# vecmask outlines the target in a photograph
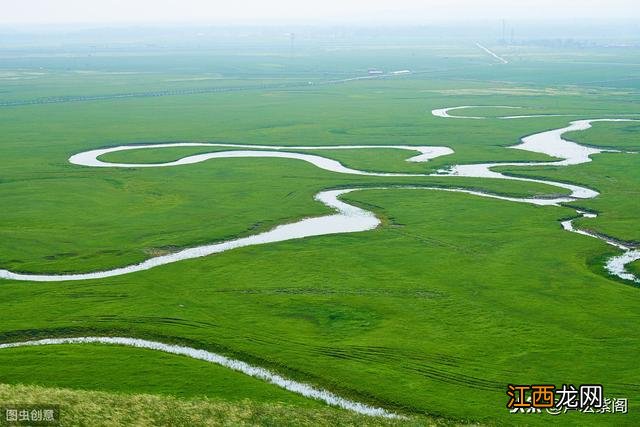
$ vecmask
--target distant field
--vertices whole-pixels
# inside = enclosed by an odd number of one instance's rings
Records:
[[[237,424],[360,425],[455,423],[546,425],[560,419],[570,425],[636,425],[640,424],[637,350],[640,339],[640,289],[606,274],[602,264],[618,250],[598,240],[563,231],[559,222],[576,215],[570,207],[538,206],[426,189],[363,189],[344,196],[344,200],[375,212],[382,226],[368,232],[323,236],[244,248],[108,279],[53,283],[0,281],[0,342],[83,335],[128,336],[192,346],[224,354],[359,401],[410,416],[405,422],[374,420],[335,409],[217,365],[147,350],[97,345],[75,345],[0,350],[0,384],[0,403],[25,394],[38,401],[68,400],[70,415],[78,418],[84,401],[96,399],[95,418],[119,405],[134,405],[145,421],[174,422],[224,418],[233,412]],[[549,156],[507,148],[531,133],[562,127],[572,120],[619,116],[640,119],[640,81],[632,77],[640,56],[638,49],[554,49],[490,46],[511,61],[500,65],[469,42],[427,42],[404,49],[375,44],[343,51],[333,46],[302,45],[294,56],[283,48],[176,53],[57,57],[18,51],[0,54],[0,269],[34,273],[88,272],[119,267],[184,248],[246,236],[303,218],[330,213],[313,195],[329,188],[427,186],[480,190],[506,196],[568,195],[566,190],[538,183],[455,177],[374,177],[337,174],[291,159],[219,159],[173,168],[100,169],[71,165],[67,158],[84,150],[135,143],[194,142],[296,146],[367,145],[450,146],[456,153],[421,164],[404,161],[416,153],[392,149],[308,151],[366,171],[428,173],[460,163],[550,161]],[[591,130],[566,135],[579,143],[626,151],[595,155],[591,163],[567,167],[503,167],[509,174],[550,179],[595,188],[601,196],[569,204],[598,213],[598,217],[575,220],[575,226],[638,245],[640,241],[640,154],[639,124],[597,122]],[[505,407],[507,383],[603,384],[606,396],[629,398],[629,414],[510,415]],[[221,148],[192,147],[111,153],[101,159],[109,162],[160,163]],[[479,108],[472,112],[488,120],[460,120],[432,117],[431,109],[460,105],[515,106],[520,109]],[[360,76],[372,67],[415,70],[410,76],[332,83],[328,81]],[[149,408],[176,408],[178,419],[153,418]],[[568,116],[502,120],[498,116],[559,113]],[[132,424],[136,419],[118,410],[115,419]],[[628,268],[640,275],[637,261]]]

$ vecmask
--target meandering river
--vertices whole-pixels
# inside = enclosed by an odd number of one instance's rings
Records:
[[[348,168],[337,161],[317,155],[288,151],[395,148],[419,153],[406,160],[416,162],[422,162],[454,153],[449,147],[415,146],[297,146],[293,147],[204,143],[183,143],[136,145],[128,145],[88,151],[71,156],[69,160],[72,164],[89,167],[142,168],[171,167],[198,163],[212,159],[264,157],[287,158],[305,161],[319,168],[336,173],[375,176],[460,176],[489,179],[515,180],[541,183],[567,189],[571,192],[570,196],[550,198],[527,198],[507,197],[485,192],[454,188],[396,186],[385,189],[390,191],[397,188],[432,191],[461,192],[477,196],[538,205],[555,205],[598,196],[597,191],[581,186],[545,180],[508,176],[493,170],[496,166],[531,166],[542,165],[565,166],[589,162],[591,155],[606,151],[596,148],[583,146],[562,138],[564,133],[591,128],[591,123],[598,121],[626,121],[626,119],[575,120],[565,127],[535,134],[522,139],[521,143],[510,148],[545,154],[557,158],[557,161],[530,163],[494,163],[457,165],[433,174],[379,173]],[[381,222],[373,213],[340,200],[340,196],[351,192],[372,189],[368,187],[321,191],[314,198],[334,210],[333,214],[305,219],[289,224],[280,225],[271,230],[246,237],[189,248],[170,254],[154,257],[140,263],[104,271],[73,274],[31,274],[0,270],[0,279],[47,282],[97,279],[133,273],[184,260],[202,257],[237,248],[322,235],[359,232],[375,229]],[[266,381],[295,393],[363,414],[392,418],[400,416],[387,410],[343,398],[325,390],[281,376],[268,370],[214,353],[199,349],[128,337],[66,337],[0,344],[0,349],[17,347],[65,344],[107,344],[131,346],[181,355],[217,364]],[[101,156],[115,152],[176,147],[203,147],[207,146],[229,148],[234,151],[221,151],[187,156],[175,161],[156,164],[113,163],[100,160]],[[612,274],[625,280],[640,282],[638,278],[624,269],[627,264],[640,258],[640,250],[602,236],[575,228],[572,219],[561,222],[564,230],[599,239],[620,249],[623,253],[608,260],[605,267]],[[481,120],[486,118],[477,116],[451,116],[450,111],[466,109],[473,106],[465,106],[433,110],[432,114],[436,117]],[[597,215],[576,210],[577,217],[593,218]],[[496,119],[517,119],[536,116],[503,116]],[[502,106],[497,108],[518,108]]]
[[[360,145],[354,146],[279,146],[206,143],[183,143],[128,145],[92,150],[73,155],[68,159],[72,164],[89,167],[132,168],[150,168],[182,166],[222,158],[286,158],[304,161],[331,172],[356,175],[398,177],[425,176],[456,176],[523,181],[546,184],[569,190],[570,196],[550,198],[522,198],[501,196],[485,192],[451,188],[421,187],[401,187],[425,190],[462,192],[478,196],[539,205],[556,205],[577,200],[596,197],[598,192],[585,187],[555,181],[508,176],[492,169],[499,166],[530,166],[547,165],[560,166],[575,165],[591,161],[590,156],[607,150],[585,146],[563,139],[564,133],[589,129],[594,121],[629,121],[629,119],[595,119],[572,121],[569,126],[539,133],[522,138],[521,143],[510,148],[545,154],[560,159],[556,161],[529,163],[493,163],[456,165],[446,170],[441,170],[434,174],[390,173],[365,171],[346,167],[337,161],[314,154],[299,153],[308,150],[399,149],[419,153],[406,160],[413,162],[425,162],[438,157],[453,154],[450,147],[393,145],[383,146]],[[189,248],[173,253],[150,258],[140,263],[104,271],[70,274],[32,274],[0,270],[0,278],[12,280],[51,282],[97,279],[133,273],[184,260],[202,257],[242,247],[331,234],[360,232],[376,228],[380,223],[373,213],[338,200],[339,196],[358,190],[372,189],[368,187],[321,191],[314,198],[334,210],[334,214],[311,218],[306,218],[290,224],[280,225],[269,231],[246,237]],[[162,163],[114,163],[101,160],[101,156],[111,153],[126,151],[171,148],[177,147],[204,147],[229,148],[234,150],[191,155],[174,161]],[[626,264],[640,258],[640,252],[600,236],[575,230],[572,225],[565,230],[577,232],[602,240],[625,251],[622,255],[610,259],[606,265],[608,272],[626,280],[640,281],[625,269]],[[473,105],[432,110],[435,117],[482,120],[481,116],[451,116],[450,111],[473,108]],[[537,116],[497,117],[502,120]],[[506,106],[495,106],[492,108],[519,108]]]

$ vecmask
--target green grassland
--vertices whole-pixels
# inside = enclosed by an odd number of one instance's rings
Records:
[[[599,213],[596,219],[581,218],[576,221],[576,226],[625,241],[640,243],[640,230],[637,213],[640,209],[640,155],[624,153],[604,153],[593,156],[593,161],[589,163],[565,168],[549,167],[521,168],[500,168],[513,175],[524,176],[532,176],[561,181],[577,183],[599,191],[601,195],[595,199],[575,201],[571,205]],[[569,134],[569,138],[585,144],[596,145],[591,131],[598,133],[603,142],[602,146],[622,150],[635,150],[638,146],[638,135],[631,132],[638,127],[633,123],[595,123],[593,129]]]
[[[240,401],[250,396],[253,400],[261,402],[288,402],[299,406],[320,407],[317,402],[272,386],[264,382],[217,365],[149,350],[103,345],[61,345],[35,348],[15,348],[2,351],[0,369],[4,384],[37,384],[56,387],[68,387],[89,390],[101,390],[118,393],[154,393],[184,397],[208,396],[228,401]],[[51,366],[58,366],[57,372],[52,376]]]
[[[567,167],[565,171],[561,171],[556,168],[535,168],[515,170],[509,169],[509,173],[516,175],[522,175],[556,179],[571,182],[579,182],[602,193],[599,197],[589,200],[580,200],[570,204],[599,213],[596,219],[583,218],[576,221],[577,226],[619,239],[636,243],[640,242],[640,230],[637,223],[637,213],[640,206],[640,156],[625,154],[601,154],[594,156],[594,161],[588,164],[571,167]]]
[[[243,249],[200,260],[188,261],[133,275],[81,283],[37,285],[38,293],[28,284],[3,285],[3,292],[13,303],[4,310],[9,339],[27,335],[127,334],[190,343],[195,346],[222,351],[327,387],[347,395],[411,412],[490,420],[503,417],[503,384],[527,380],[557,382],[605,382],[609,393],[634,399],[637,392],[626,381],[638,375],[633,352],[637,318],[632,314],[638,298],[636,289],[612,282],[586,267],[612,251],[599,241],[563,232],[556,222],[570,211],[486,200],[471,196],[416,190],[381,191],[371,190],[348,197],[370,207],[389,220],[383,229],[365,233],[318,238]],[[21,314],[35,306],[41,314],[37,320]],[[465,398],[465,407],[457,407],[456,398]],[[46,365],[56,374],[55,359]],[[474,230],[474,239],[469,239],[467,230]],[[600,354],[607,353],[607,363],[602,362]]]
[[[589,145],[625,151],[640,151],[640,138],[637,136],[640,131],[640,122],[595,122],[590,130],[566,135],[570,139],[575,140],[584,145]]]
[[[60,420],[63,425],[102,426],[163,425],[216,426],[295,425],[300,426],[353,426],[362,424],[363,418],[345,411],[329,408],[307,408],[281,403],[267,403],[247,399],[237,402],[206,398],[192,399],[179,399],[171,397],[146,394],[118,394],[92,391],[94,392],[20,385],[16,386],[0,385],[0,401],[8,401],[14,404],[30,404],[34,402],[54,402],[60,405],[61,416]],[[389,420],[376,418],[366,418],[367,425],[378,427],[409,425],[415,426],[426,425],[454,425],[445,421],[423,417],[414,417],[406,421]]]
[[[636,275],[640,274],[640,261],[635,261],[628,265],[628,270],[632,272]]]
[[[636,354],[640,342],[639,289],[607,275],[602,263],[617,250],[598,240],[562,231],[560,221],[576,215],[568,207],[539,207],[464,194],[394,188],[389,190],[367,189],[346,195],[345,200],[375,212],[384,224],[369,232],[326,236],[244,248],[109,279],[56,283],[0,282],[0,342],[60,336],[106,335],[139,337],[215,351],[330,390],[349,398],[387,408],[412,417],[403,424],[422,425],[435,422],[540,425],[635,425],[639,424],[640,374]],[[501,67],[472,47],[448,44],[446,58],[441,45],[410,50],[374,49],[332,55],[309,48],[300,57],[215,55],[198,64],[195,52],[174,57],[86,58],[65,63],[61,58],[11,59],[2,68],[18,74],[43,65],[45,71],[32,80],[0,80],[1,100],[23,100],[70,95],[85,96],[224,86],[244,87],[232,92],[145,96],[0,107],[0,268],[34,273],[83,272],[123,266],[178,249],[252,234],[301,218],[329,213],[312,195],[327,188],[425,186],[466,188],[520,196],[567,194],[561,189],[542,184],[450,177],[363,177],[331,173],[292,159],[220,159],[174,168],[99,169],[70,165],[68,156],[89,149],[135,143],[198,142],[274,145],[434,145],[451,147],[456,153],[419,164],[404,161],[414,153],[395,149],[307,151],[335,159],[350,167],[372,171],[428,173],[451,164],[551,160],[546,156],[507,148],[529,133],[560,127],[575,119],[640,113],[638,81],[627,79],[628,66],[607,67],[589,62],[638,60],[640,53],[565,51],[548,57],[534,49],[511,52],[512,62]],[[0,350],[0,384],[0,402],[28,395],[32,401],[62,400],[70,417],[105,417],[117,424],[185,422],[189,424],[397,425],[339,411],[209,363],[142,350],[92,344]],[[601,191],[599,198],[571,204],[599,213],[598,218],[577,220],[576,226],[637,243],[640,176],[637,154],[607,153],[594,156],[593,162],[572,167],[504,168],[510,173],[576,183]],[[508,383],[603,383],[606,396],[629,398],[630,414],[510,415],[505,408]],[[408,77],[282,89],[247,87],[281,81],[294,83],[360,75],[376,58],[381,67],[401,63],[423,72]],[[585,144],[637,151],[638,129],[634,123],[596,123],[593,129],[569,136]],[[192,147],[111,153],[103,159],[115,162],[157,163],[220,148]],[[463,113],[491,116],[486,120],[447,120],[431,116],[431,109],[460,105],[513,105],[519,110],[477,109]],[[505,121],[498,116],[541,113],[572,115]],[[85,67],[100,73],[76,73]],[[95,401],[89,414],[80,410]],[[590,83],[604,78],[616,83]]]
[[[3,252],[2,260],[7,267],[21,271],[88,271],[108,268],[141,261],[151,256],[185,247],[252,234],[301,217],[325,214],[331,211],[312,198],[321,189],[344,186],[430,185],[488,189],[503,194],[523,194],[527,195],[564,193],[555,188],[540,184],[520,183],[505,186],[494,182],[481,185],[470,179],[424,178],[387,178],[369,179],[339,175],[323,171],[303,162],[280,159],[225,159],[185,167],[161,169],[119,170],[103,170],[96,177],[93,169],[75,167],[76,178],[54,174],[46,178],[33,180],[26,194],[23,181],[5,183],[7,205],[13,208],[6,214],[2,230],[3,238],[14,243]]]

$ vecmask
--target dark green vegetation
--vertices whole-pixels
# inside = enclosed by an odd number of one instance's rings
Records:
[[[68,156],[87,149],[134,143],[198,141],[275,145],[446,145],[456,153],[421,165],[403,162],[412,152],[393,150],[316,151],[355,168],[382,171],[428,172],[454,163],[549,160],[545,156],[507,148],[526,134],[563,126],[572,119],[640,113],[638,81],[625,79],[629,68],[592,65],[608,54],[607,61],[638,62],[639,52],[601,50],[547,53],[526,48],[514,62],[501,67],[475,48],[451,45],[404,49],[364,49],[360,55],[309,50],[303,58],[278,55],[244,57],[220,54],[201,63],[197,54],[149,58],[86,58],[65,70],[60,59],[11,59],[1,65],[21,79],[0,79],[0,98],[10,100],[256,85],[243,91],[50,103],[0,108],[0,268],[31,272],[90,271],[125,265],[180,248],[251,234],[303,217],[328,213],[312,196],[322,189],[349,186],[427,185],[473,188],[509,195],[554,195],[565,191],[541,184],[457,178],[373,178],[333,174],[300,161],[280,159],[224,159],[176,168],[100,169],[70,166]],[[539,207],[444,192],[393,189],[353,192],[346,199],[377,213],[384,226],[366,233],[328,236],[241,249],[111,279],[62,283],[0,282],[0,342],[70,335],[111,335],[140,337],[212,350],[321,386],[344,396],[409,414],[486,422],[548,424],[548,415],[509,415],[505,408],[507,383],[603,383],[606,396],[630,399],[630,415],[564,415],[555,419],[574,424],[639,424],[640,370],[636,361],[640,339],[639,290],[608,277],[601,266],[617,250],[597,240],[563,231],[558,221],[575,215],[568,207]],[[0,350],[0,383],[21,383],[116,392],[195,396],[253,401],[249,422],[277,423],[290,414],[323,413],[300,423],[316,424],[346,416],[344,424],[373,421],[331,409],[210,364],[147,351],[97,346]],[[599,212],[599,218],[576,221],[577,225],[624,240],[640,241],[638,222],[640,180],[638,154],[601,154],[588,164],[565,168],[510,168],[508,172],[578,183],[599,190],[601,197],[573,204]],[[520,110],[481,109],[464,112],[492,116],[549,112],[576,116],[516,120],[448,120],[431,117],[430,109],[464,104],[523,106]],[[636,124],[599,123],[591,130],[569,136],[584,143],[635,150],[639,144]],[[280,89],[259,89],[261,83],[314,81],[361,75],[368,67],[388,65],[425,71],[408,77]],[[160,162],[203,151],[201,147],[110,154],[109,161]],[[45,74],[23,81],[29,69],[43,66]],[[268,409],[276,401],[303,409]],[[163,66],[166,62],[189,69],[189,73]],[[182,405],[168,397],[161,405]],[[587,83],[607,78],[615,84]]]

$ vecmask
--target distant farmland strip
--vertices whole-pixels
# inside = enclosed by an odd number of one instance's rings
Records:
[[[76,95],[49,97],[39,98],[27,100],[20,100],[0,101],[0,107],[8,107],[32,105],[45,104],[53,104],[75,102],[80,102],[119,99],[173,96],[178,96],[202,94],[219,93],[255,90],[270,90],[287,89],[299,87],[305,87],[317,85],[328,85],[345,83],[362,80],[378,79],[391,77],[391,75],[381,75],[377,76],[359,76],[335,80],[328,80],[315,82],[309,81],[300,81],[296,82],[255,85],[232,87],[216,87],[183,89],[165,90],[141,92],[134,92],[98,95]]]
[[[252,90],[265,90],[280,89],[296,87],[308,86],[309,82],[296,82],[294,83],[285,83],[257,85],[234,87],[215,87],[203,88],[183,89],[165,90],[142,92],[135,92],[95,95],[85,95],[87,96],[75,95],[39,98],[28,100],[22,100],[0,101],[0,107],[7,107],[44,104],[52,104],[74,102],[81,102],[103,100],[155,97],[174,96],[230,92]]]

